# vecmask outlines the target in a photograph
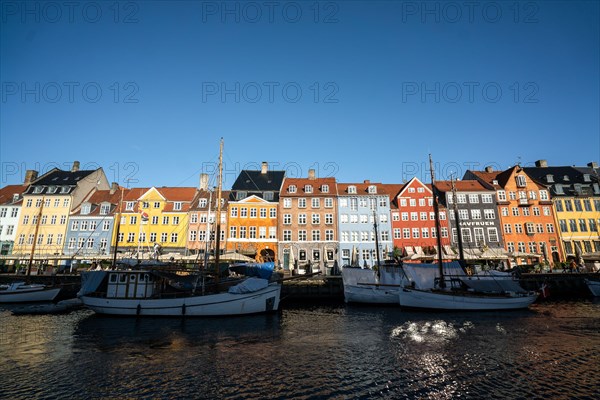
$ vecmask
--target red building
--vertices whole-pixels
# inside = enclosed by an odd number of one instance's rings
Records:
[[[400,248],[403,255],[415,259],[433,259],[432,255],[437,254],[437,241],[433,200],[433,193],[430,185],[422,183],[418,178],[414,177],[402,187],[400,191],[392,198],[392,231],[394,247]],[[448,232],[448,225],[446,209],[440,205],[440,221],[442,245],[449,249],[450,242]]]

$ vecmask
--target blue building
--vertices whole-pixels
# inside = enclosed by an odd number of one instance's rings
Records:
[[[377,221],[377,227],[379,247],[379,256],[381,261],[387,258],[393,247],[391,232],[390,204],[389,195],[382,184],[371,183],[367,180],[360,184],[350,183],[338,183],[338,211],[339,245],[338,261],[342,266],[347,265],[366,266],[371,267],[375,265],[377,261],[374,221]]]

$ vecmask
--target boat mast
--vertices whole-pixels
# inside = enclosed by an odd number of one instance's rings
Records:
[[[439,284],[440,288],[445,288],[444,274],[443,269],[442,253],[441,236],[441,232],[439,214],[438,193],[435,184],[435,176],[433,163],[432,158],[430,153],[429,157],[431,178],[432,189],[433,195],[433,202],[435,218],[435,224],[437,240],[437,247],[438,259],[439,273],[440,277],[439,280]]]
[[[220,143],[219,166],[218,184],[217,193],[217,213],[215,218],[216,220],[216,247],[215,254],[216,276],[216,281],[218,284],[220,277],[219,259],[220,253],[220,243],[221,217],[222,177],[222,163],[223,143],[223,139],[222,137]]]
[[[377,275],[379,280],[380,278],[380,270],[381,266],[379,250],[378,230],[377,221],[377,217],[376,212],[377,211],[373,210],[374,225],[375,239],[376,261],[377,259]]]
[[[115,243],[113,253],[113,261],[112,266],[116,268],[116,261],[117,255],[118,243],[120,232],[120,226],[121,216],[123,197],[123,187],[121,187],[121,194],[120,199],[117,216],[117,223],[115,239]]]
[[[36,245],[39,229],[40,222],[42,217],[42,213],[44,206],[45,199],[42,196],[42,199],[40,209],[37,218],[34,234],[34,238],[32,246],[31,253],[28,265],[27,273],[27,277],[29,277],[31,273],[31,269],[33,261]]]
[[[459,262],[463,268],[466,264],[464,257],[464,252],[463,248],[462,235],[460,224],[459,212],[458,211],[456,191],[453,175],[451,175],[451,186],[453,201],[453,211],[456,223],[457,234],[459,253]]]

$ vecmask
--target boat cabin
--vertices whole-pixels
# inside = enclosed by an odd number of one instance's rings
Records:
[[[145,271],[119,271],[117,272],[109,272],[107,287],[107,298],[149,298],[154,296],[155,290],[155,281],[152,275]]]

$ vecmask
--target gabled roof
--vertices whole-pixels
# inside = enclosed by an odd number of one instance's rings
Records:
[[[429,194],[433,194],[431,184],[425,184],[418,179],[417,177],[413,177],[407,182],[403,185],[402,189],[398,192],[396,197],[400,196],[401,197],[409,187],[413,185],[414,182],[418,182],[419,185],[426,188],[431,193]]]
[[[597,172],[594,168],[585,167],[559,166],[557,167],[530,167],[524,168],[527,174],[533,178],[537,182],[550,188],[552,194],[557,195],[587,195],[600,194],[600,187],[598,187],[599,178]],[[586,175],[589,180],[586,180]]]
[[[479,181],[475,180],[460,180],[454,182],[455,187],[457,192],[465,192],[488,191],[492,191],[492,190],[483,186]],[[437,189],[441,192],[448,192],[452,191],[452,181],[437,181],[435,182]]]
[[[19,204],[22,200],[22,195],[27,188],[27,186],[21,185],[8,185],[0,189],[0,205],[6,205]],[[19,197],[17,201],[13,203],[13,197],[16,193]]]
[[[211,192],[206,190],[201,189],[196,192],[196,194],[190,206],[190,210],[196,211],[199,210],[204,210],[208,211],[209,207],[208,204],[208,200],[212,199],[210,207],[211,211],[216,211],[217,205],[217,196],[216,192],[213,192],[211,197]],[[221,198],[224,199],[224,203],[222,207],[222,211],[223,210],[227,209],[230,193],[229,191],[222,191]],[[207,203],[206,207],[199,207],[200,199],[206,199]]]
[[[111,194],[111,190],[98,190],[94,192],[77,207],[71,215],[74,216],[99,216],[100,214],[101,205],[106,203],[110,204],[110,209],[108,215],[113,215],[117,211],[119,202],[121,197],[121,189],[120,187]],[[81,214],[81,206],[86,203],[91,204],[91,208],[89,213],[84,215]],[[123,195],[124,197],[128,189],[123,189],[124,191]]]
[[[317,178],[313,179],[307,178],[285,178],[281,190],[281,196],[290,197],[323,196],[337,196],[337,187],[335,178],[331,177],[332,178]],[[311,185],[313,189],[313,193],[305,193],[305,185]],[[292,185],[296,186],[296,192],[292,193],[288,190]],[[328,185],[328,192],[323,192],[322,189],[324,185]]]
[[[274,191],[278,192],[280,189],[285,176],[285,171],[268,171],[264,174],[259,170],[242,170],[238,176],[232,187],[231,191],[246,191],[251,192]]]

